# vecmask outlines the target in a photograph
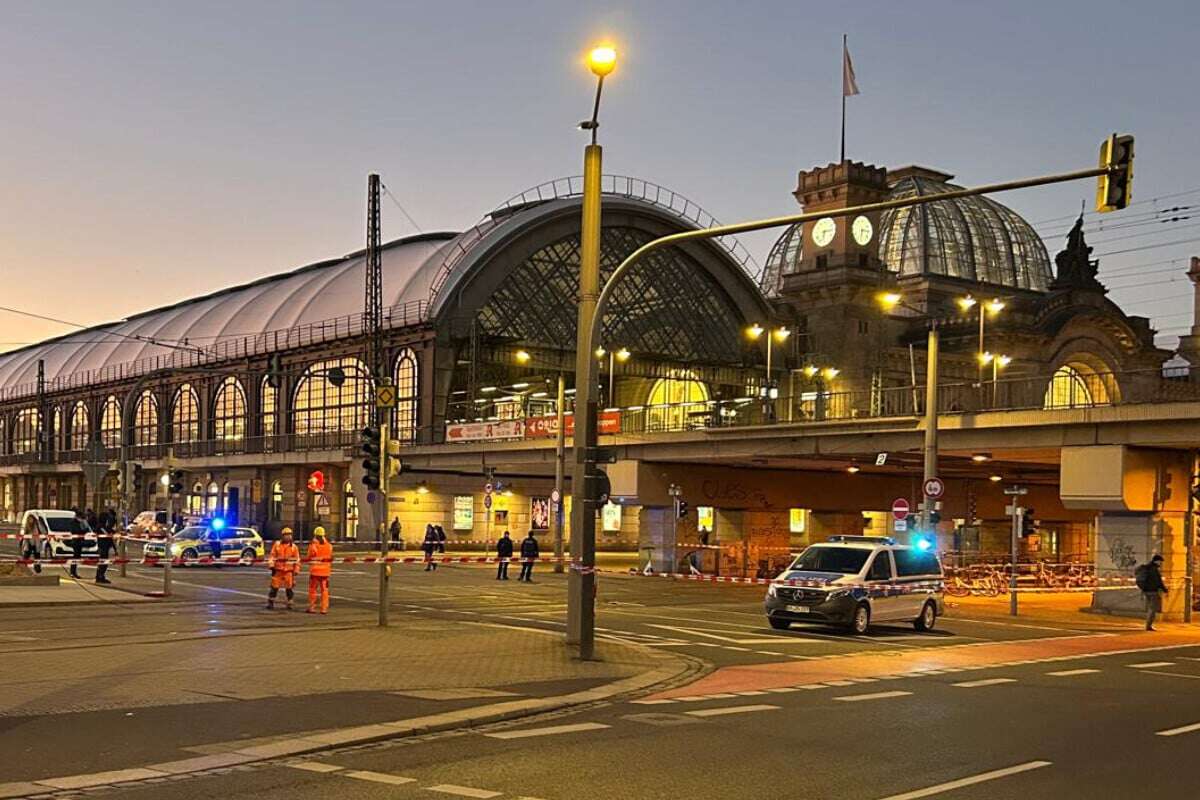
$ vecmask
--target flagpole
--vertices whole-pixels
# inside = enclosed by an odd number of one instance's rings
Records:
[[[839,163],[845,162],[845,133],[846,111],[846,102],[845,79],[844,73],[845,67],[845,55],[847,48],[847,35],[843,33],[843,87],[841,101],[841,142]]]

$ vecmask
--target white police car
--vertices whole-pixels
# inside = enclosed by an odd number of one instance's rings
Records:
[[[814,622],[844,626],[858,634],[866,633],[872,622],[910,622],[919,631],[930,631],[944,610],[944,576],[937,555],[930,550],[900,545],[889,537],[836,536],[807,548],[769,585],[764,605],[769,623],[775,629],[786,629],[794,622]]]

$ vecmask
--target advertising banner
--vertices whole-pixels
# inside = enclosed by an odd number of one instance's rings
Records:
[[[548,530],[550,519],[550,500],[546,497],[530,497],[531,506],[530,515],[530,528],[537,530]]]
[[[473,529],[474,522],[473,515],[473,496],[469,495],[462,495],[454,497],[453,522],[453,529],[457,531],[468,531]]]
[[[602,506],[602,530],[605,532],[618,532],[621,528],[621,513],[622,505],[610,502]]]
[[[557,435],[557,415],[529,417],[524,420],[525,425],[524,434],[526,438],[552,437]],[[611,435],[620,433],[621,427],[620,412],[599,412],[597,418],[597,426],[599,435]],[[566,427],[565,436],[574,436],[574,414],[566,414],[564,418]]]
[[[446,442],[475,441],[524,438],[524,423],[520,420],[470,423],[454,423],[446,426]]]

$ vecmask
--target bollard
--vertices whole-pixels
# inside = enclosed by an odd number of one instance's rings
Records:
[[[171,572],[172,564],[171,541],[170,537],[166,537],[164,545],[163,568],[163,596],[168,598],[171,594]]]
[[[388,626],[388,601],[389,597],[388,588],[388,577],[387,572],[388,566],[386,556],[380,559],[379,566],[379,584],[378,607],[378,625],[382,627]]]
[[[117,550],[118,558],[120,559],[119,570],[119,574],[122,578],[127,577],[127,569],[126,556],[127,552],[126,541],[126,536],[121,536],[119,540]]]

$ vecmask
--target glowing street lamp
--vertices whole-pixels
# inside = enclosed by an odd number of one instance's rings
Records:
[[[602,345],[595,349],[594,353],[597,359],[603,359],[605,355],[608,355],[609,390],[608,405],[609,409],[615,407],[615,362],[624,363],[629,360],[632,354],[629,350],[623,347],[613,351],[606,350]]]

